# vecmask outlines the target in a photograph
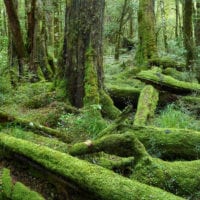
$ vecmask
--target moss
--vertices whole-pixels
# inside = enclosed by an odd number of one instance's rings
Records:
[[[114,173],[115,172],[110,171],[98,166],[95,166],[86,162],[70,156],[45,147],[39,146],[32,143],[11,137],[1,133],[0,136],[0,147],[9,149],[16,153],[23,155],[36,162],[44,167],[48,170],[65,177],[70,182],[75,183],[79,187],[92,194],[96,199],[100,198],[106,200],[142,200],[140,199],[149,200],[164,200],[162,199],[174,200],[183,199],[173,195],[157,188],[151,187],[133,180],[130,180]]]
[[[198,195],[199,191],[200,180],[199,179],[200,174],[199,169],[200,162],[198,161],[182,162],[184,161],[170,162],[166,162],[159,159],[153,158],[150,162],[146,162],[145,158],[136,166],[133,173],[132,178],[138,180],[143,183],[158,187],[181,196],[189,198],[192,196]]]
[[[99,96],[98,81],[96,69],[94,69],[93,58],[93,49],[91,48],[89,48],[86,53],[85,73],[84,86],[85,91],[84,102],[84,106],[93,105],[98,105],[100,101]]]
[[[56,137],[63,141],[67,142],[71,141],[65,133],[62,133],[58,130],[54,129],[41,125],[37,123],[32,122],[25,119],[20,118],[16,118],[16,117],[6,113],[0,111],[0,122],[10,122],[25,128],[26,129],[34,131],[36,133],[40,133],[50,135],[54,137]]]
[[[102,110],[101,110],[103,114],[104,115],[111,119],[114,119],[121,113],[120,110],[117,109],[114,105],[112,100],[109,95],[107,95],[105,91],[101,90],[100,93],[100,103],[102,106]]]
[[[178,62],[174,60],[173,60],[170,58],[164,57],[160,58],[156,57],[158,58],[153,57],[155,58],[150,59],[149,62],[150,65],[157,66],[165,68],[172,68],[182,71],[185,69],[186,65],[186,64],[182,62]]]
[[[10,175],[10,170],[5,168],[3,169],[2,178],[2,189],[3,197],[6,198],[10,199],[12,194],[12,189],[13,185],[11,176]]]
[[[146,124],[148,119],[152,118],[154,116],[154,112],[155,112],[158,101],[159,95],[158,91],[152,86],[151,85],[147,85],[141,92],[138,103],[137,111],[135,117],[134,121],[134,125],[139,125],[141,126]]]
[[[122,87],[124,86],[112,85],[108,84],[107,83],[106,88],[109,94],[113,97],[129,98],[134,100],[138,99],[139,95],[141,91],[141,89],[128,86]]]
[[[36,144],[46,146],[55,150],[67,153],[68,151],[68,147],[66,143],[60,141],[55,138],[50,138],[38,135],[39,134],[35,134],[32,132],[25,131],[21,129],[17,128],[8,128],[0,130],[7,134],[14,137],[25,140],[32,142]]]
[[[12,196],[12,200],[23,200],[21,199],[26,200],[44,200],[44,198],[36,192],[32,191],[24,185],[22,183],[18,182],[16,182],[16,184],[14,186]]]
[[[200,132],[199,132],[192,130],[183,129],[165,128],[160,128],[148,126],[144,127],[138,127],[134,126],[133,128],[132,126],[125,129],[128,131],[133,133],[144,145],[150,154],[153,156],[159,157],[165,159],[169,159],[171,160],[175,158],[182,159],[190,160],[199,159],[200,153]],[[122,132],[126,131],[123,127]]]
[[[138,64],[141,65],[145,65],[148,63],[148,59],[150,59],[155,56],[157,56],[157,49],[155,33],[155,21],[154,8],[152,2],[149,0],[141,0],[140,2],[139,0],[138,20],[138,33],[139,43],[138,48],[136,54],[136,59]]]
[[[182,92],[191,92],[193,91],[200,92],[200,84],[188,82],[180,81],[170,76],[164,75],[163,74],[159,72],[155,72],[154,70],[148,70],[146,71],[141,71],[136,77],[141,80],[153,83],[153,84],[160,85],[167,88],[173,89],[173,91]]]

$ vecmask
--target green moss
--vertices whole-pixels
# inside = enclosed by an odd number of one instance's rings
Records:
[[[129,98],[133,100],[139,99],[138,98],[141,91],[141,89],[132,87],[126,85],[124,88],[123,86],[113,85],[108,84],[107,83],[106,88],[109,94],[113,97],[122,97],[122,98],[124,97]]]
[[[200,84],[188,82],[180,81],[170,76],[164,75],[162,73],[154,71],[155,70],[148,70],[146,71],[141,71],[136,77],[140,79],[141,80],[151,82],[155,84],[168,87],[178,91],[188,92],[197,91],[195,92],[200,92]]]
[[[135,117],[134,121],[134,125],[138,125],[142,126],[146,124],[148,119],[152,118],[154,116],[154,112],[155,112],[159,97],[159,93],[158,92],[153,86],[149,85],[147,85],[141,92],[138,103],[137,111]]]
[[[8,128],[0,130],[7,134],[14,137],[25,140],[32,142],[36,144],[46,146],[55,150],[67,153],[68,151],[68,147],[66,143],[60,141],[55,138],[51,138],[38,135],[31,132],[25,131],[21,129],[17,128]]]
[[[133,126],[135,127],[130,127],[129,131],[136,135],[136,136],[144,145],[148,151],[152,156],[154,156],[167,159],[172,159],[177,158],[181,159],[192,160],[199,159],[200,153],[200,132],[199,132],[192,130],[183,129],[167,128],[158,128],[149,126],[143,127],[139,127]],[[124,130],[124,128],[122,132],[126,131]]]
[[[3,169],[2,178],[2,189],[3,197],[6,198],[10,199],[12,194],[12,189],[13,185],[11,176],[10,175],[10,170],[5,168]]]
[[[185,69],[186,65],[185,63],[179,62],[176,61],[171,59],[171,58],[164,57],[160,58],[155,58],[154,56],[154,58],[149,60],[149,62],[152,66],[153,65],[165,68],[174,68],[178,70],[182,70],[181,71]]]
[[[102,105],[102,109],[101,111],[103,114],[104,115],[111,119],[114,119],[121,113],[120,110],[115,107],[112,100],[109,95],[107,95],[105,91],[101,90],[100,93],[100,104]]]
[[[93,104],[95,105],[99,104],[100,101],[99,96],[98,81],[97,72],[95,68],[94,70],[93,55],[93,49],[89,48],[86,53],[85,73],[84,86],[85,91],[84,102],[84,106],[93,105]]]
[[[198,196],[199,190],[199,186],[200,182],[199,178],[200,174],[199,168],[200,162],[198,161],[182,162],[184,161],[172,162],[166,162],[155,158],[148,162],[144,159],[135,167],[134,172],[132,178],[144,183],[161,188],[165,190],[176,194],[185,197],[190,198],[191,196],[195,197],[196,193]]]
[[[21,199],[26,200],[44,200],[44,198],[40,195],[37,193],[33,191],[32,191],[24,185],[22,183],[18,182],[16,182],[16,184],[14,186],[12,196],[12,200],[23,200]]]
[[[145,185],[133,180],[133,181],[116,174],[113,172],[78,159],[70,156],[45,147],[39,146],[32,143],[11,137],[1,133],[0,136],[0,147],[9,149],[17,153],[25,156],[40,164],[47,169],[67,178],[68,181],[74,183],[79,187],[92,194],[94,198],[98,199],[98,198],[106,200],[146,200],[164,200],[162,199],[174,200],[183,199],[173,195],[157,188],[152,187]]]

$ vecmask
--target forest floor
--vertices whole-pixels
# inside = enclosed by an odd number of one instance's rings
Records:
[[[108,126],[114,122],[106,118],[101,121],[97,121],[93,119],[84,111],[77,112],[70,107],[68,101],[63,98],[63,92],[55,87],[53,82],[40,82],[32,84],[30,83],[21,84],[15,89],[5,93],[0,107],[0,111],[10,114],[19,118],[28,120],[31,123],[37,123],[60,131],[65,133],[67,137],[71,140],[69,145],[91,139],[95,138],[97,134]],[[105,67],[105,83],[108,93],[110,93],[117,107],[122,110],[128,105],[132,104],[134,109],[126,122],[128,125],[133,123],[135,114],[137,108],[138,96],[128,96],[134,94],[134,91],[140,91],[144,88],[146,84],[133,76],[138,69],[133,67],[133,60],[131,54],[125,54],[119,61],[115,61],[112,56],[106,56],[104,65]],[[197,92],[193,92],[190,96],[196,98],[196,101],[191,102],[184,98],[181,94],[162,93],[163,97],[156,108],[155,115],[148,120],[146,126],[162,128],[167,128],[188,129],[200,131],[200,123],[199,119],[200,107],[200,102]],[[14,159],[7,159],[0,162],[1,168],[4,167],[11,169],[12,178],[13,182],[19,181],[30,187],[33,190],[43,195],[44,198],[50,200],[74,199],[76,200],[85,198],[75,189],[66,191],[62,188],[57,187],[53,184],[54,178],[46,179],[47,175],[41,176],[43,170],[39,173],[33,169],[24,160],[24,165]],[[0,131],[14,137],[33,142],[42,146],[46,146],[61,152],[67,153],[67,145],[63,142],[49,135],[41,135],[34,131],[28,129],[17,123],[0,123]],[[93,163],[98,163],[99,155],[90,158],[86,157],[85,159]],[[118,91],[122,88],[130,93],[123,95],[116,95],[113,91]],[[154,157],[160,157],[160,152],[154,152]],[[117,172],[121,174],[126,174],[128,172],[118,170]],[[112,157],[111,160],[116,160],[118,157]],[[175,160],[183,160],[181,157]]]

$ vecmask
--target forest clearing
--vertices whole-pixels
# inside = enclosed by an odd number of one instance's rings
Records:
[[[200,0],[11,0],[1,0],[0,5],[0,200],[179,200],[183,199],[192,200],[200,200],[200,10]]]

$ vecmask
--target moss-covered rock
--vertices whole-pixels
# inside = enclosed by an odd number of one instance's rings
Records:
[[[134,124],[135,125],[143,126],[144,125],[147,123],[147,119],[148,120],[154,116],[154,112],[155,112],[159,97],[159,93],[158,92],[153,86],[149,85],[148,85],[144,87],[144,88],[141,92],[138,103],[137,111],[135,115]]]

